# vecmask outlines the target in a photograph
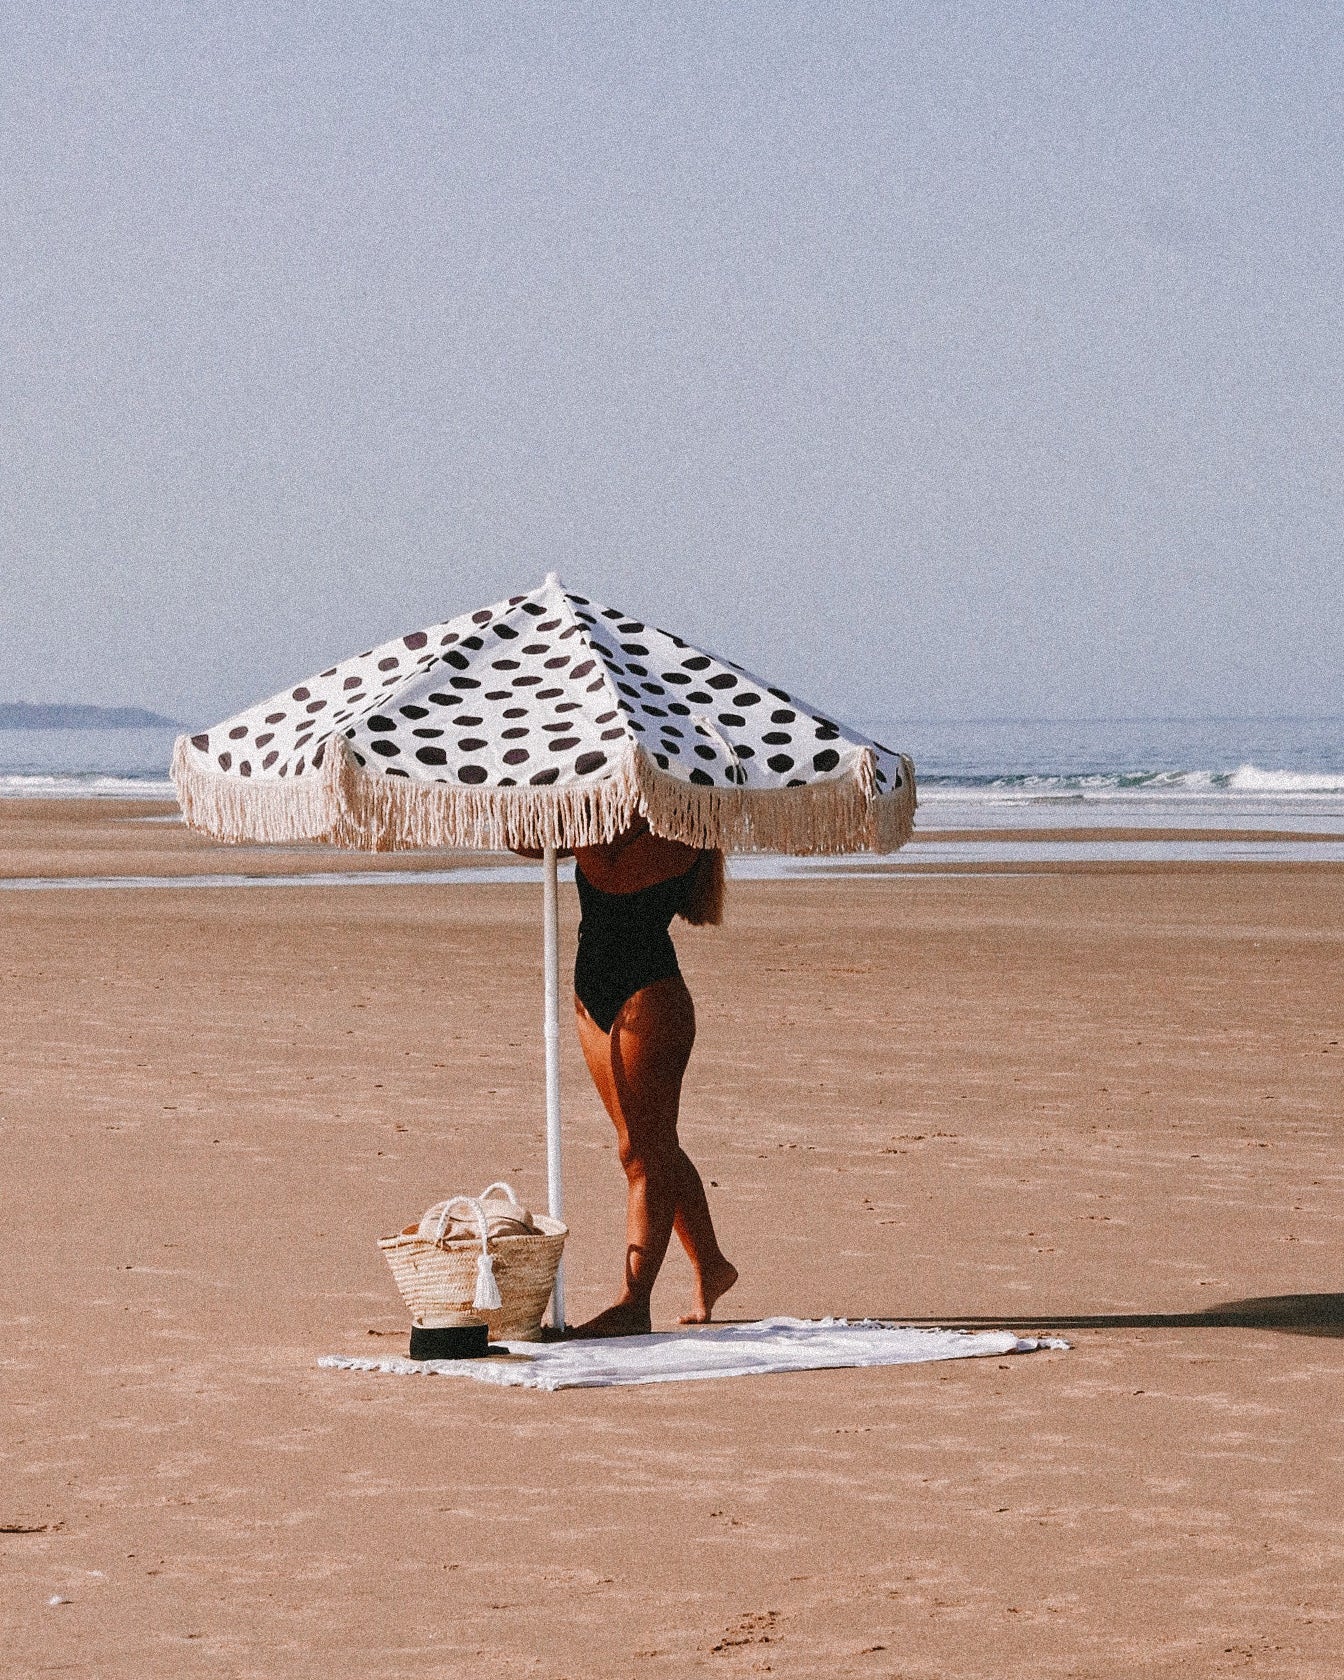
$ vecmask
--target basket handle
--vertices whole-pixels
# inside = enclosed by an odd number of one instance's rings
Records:
[[[442,1242],[446,1228],[457,1212],[465,1209],[474,1222],[482,1245],[482,1253],[488,1253],[488,1227],[483,1208],[479,1199],[463,1196],[459,1196],[446,1201],[441,1208],[432,1240],[437,1244]]]
[[[438,1229],[434,1239],[436,1245],[442,1241],[443,1233],[454,1210],[466,1208],[474,1217],[482,1248],[476,1263],[476,1283],[473,1306],[477,1310],[494,1310],[502,1307],[502,1300],[494,1274],[493,1257],[490,1252],[488,1225],[481,1199],[461,1196],[447,1202],[439,1215]]]
[[[507,1200],[514,1205],[521,1206],[518,1195],[511,1185],[504,1181],[495,1181],[480,1192],[477,1201],[482,1203],[489,1198],[492,1191],[500,1190],[506,1193]]]

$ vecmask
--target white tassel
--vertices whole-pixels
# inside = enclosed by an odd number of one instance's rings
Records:
[[[473,1308],[480,1310],[496,1310],[502,1306],[502,1298],[494,1275],[493,1256],[487,1252],[482,1252],[477,1259],[477,1274]]]

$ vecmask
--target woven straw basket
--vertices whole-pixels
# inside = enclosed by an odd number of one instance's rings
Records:
[[[541,1338],[541,1321],[550,1297],[568,1231],[562,1222],[538,1215],[532,1215],[537,1234],[489,1236],[482,1203],[492,1190],[506,1190],[511,1203],[517,1200],[509,1185],[492,1185],[477,1198],[459,1198],[444,1205],[436,1223],[426,1232],[424,1220],[378,1242],[415,1324],[444,1324],[469,1318],[487,1322],[490,1340],[533,1341]],[[442,1234],[455,1208],[472,1209],[477,1235],[444,1241]],[[474,1305],[494,1293],[487,1279],[492,1271],[499,1305]]]

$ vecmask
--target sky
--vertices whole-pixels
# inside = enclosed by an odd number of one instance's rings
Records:
[[[0,3],[0,699],[145,705],[205,724],[369,644],[534,586],[552,569],[572,588],[709,647],[847,717],[1338,715],[1344,658],[1341,283],[1344,33],[1333,5],[882,3],[770,0],[413,2]]]

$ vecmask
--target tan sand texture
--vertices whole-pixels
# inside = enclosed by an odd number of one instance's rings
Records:
[[[536,1204],[543,1196],[539,891],[510,885],[3,892],[0,1127],[5,1176],[1,1673],[162,1680],[184,1677],[849,1675],[892,1677],[1331,1677],[1344,1669],[1340,1169],[1344,868],[1229,865],[736,884],[726,927],[677,935],[700,1019],[683,1120],[743,1283],[724,1305],[732,1316],[845,1314],[1068,1331],[1074,1352],[916,1367],[552,1395],[316,1370],[320,1352],[403,1349],[405,1320],[374,1241],[441,1195],[506,1175]],[[566,1038],[571,1317],[603,1305],[618,1275],[622,1196],[610,1131]],[[4,873],[48,874],[76,852],[120,855],[125,874],[219,867],[219,855],[164,824],[109,843],[104,816],[8,801],[0,810]],[[670,1325],[688,1286],[675,1255],[655,1296],[655,1320]]]

